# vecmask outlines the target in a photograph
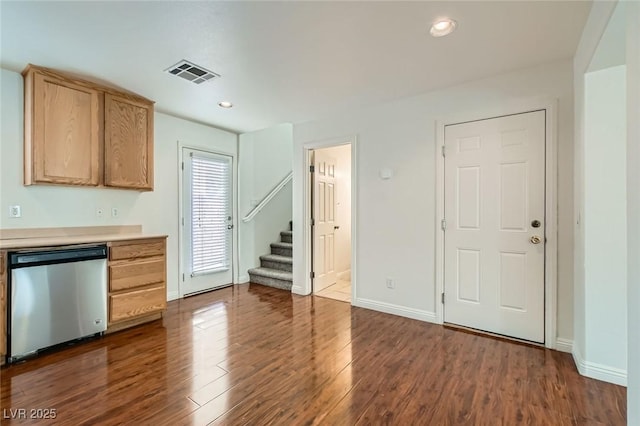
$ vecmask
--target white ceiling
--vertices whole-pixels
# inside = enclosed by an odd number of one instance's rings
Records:
[[[240,132],[251,131],[281,123],[308,121],[346,109],[378,103],[513,70],[572,57],[592,3],[583,1],[415,2],[185,2],[14,2],[2,1],[0,5],[1,23],[0,66],[19,72],[29,63],[60,69],[105,81],[156,100],[156,110]],[[162,71],[182,59],[186,59],[220,74],[223,78],[197,85]],[[450,36],[437,39],[429,36],[430,23],[443,15],[458,20],[458,30]],[[231,100],[236,106],[226,111],[216,105],[221,100]]]

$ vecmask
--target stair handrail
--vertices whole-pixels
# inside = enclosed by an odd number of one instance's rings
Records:
[[[292,180],[293,171],[291,171],[281,180],[279,184],[274,187],[243,219],[242,218],[243,222],[249,222],[280,192],[284,186]]]

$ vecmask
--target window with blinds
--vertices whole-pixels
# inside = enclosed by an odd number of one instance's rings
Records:
[[[191,153],[191,229],[192,243],[191,272],[192,276],[230,269],[231,255],[231,233],[227,227],[231,222],[231,165],[229,159],[201,156]]]

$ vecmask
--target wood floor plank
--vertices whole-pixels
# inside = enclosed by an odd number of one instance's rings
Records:
[[[626,421],[626,388],[579,376],[570,355],[350,306],[346,303],[313,296],[304,297],[254,284],[234,286],[169,303],[164,319],[50,353],[0,370],[0,411],[2,424],[110,425],[125,424],[158,425],[362,425],[533,424],[576,425],[590,424],[624,425]],[[5,418],[18,409],[56,408],[55,421]]]

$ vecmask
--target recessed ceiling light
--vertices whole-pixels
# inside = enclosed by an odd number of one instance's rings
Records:
[[[457,25],[456,21],[452,19],[448,18],[444,18],[438,20],[433,23],[430,30],[430,34],[434,37],[441,37],[449,34],[453,32]]]
[[[227,101],[222,101],[218,103],[219,106],[223,108],[232,108],[233,106],[233,104],[231,102]]]

